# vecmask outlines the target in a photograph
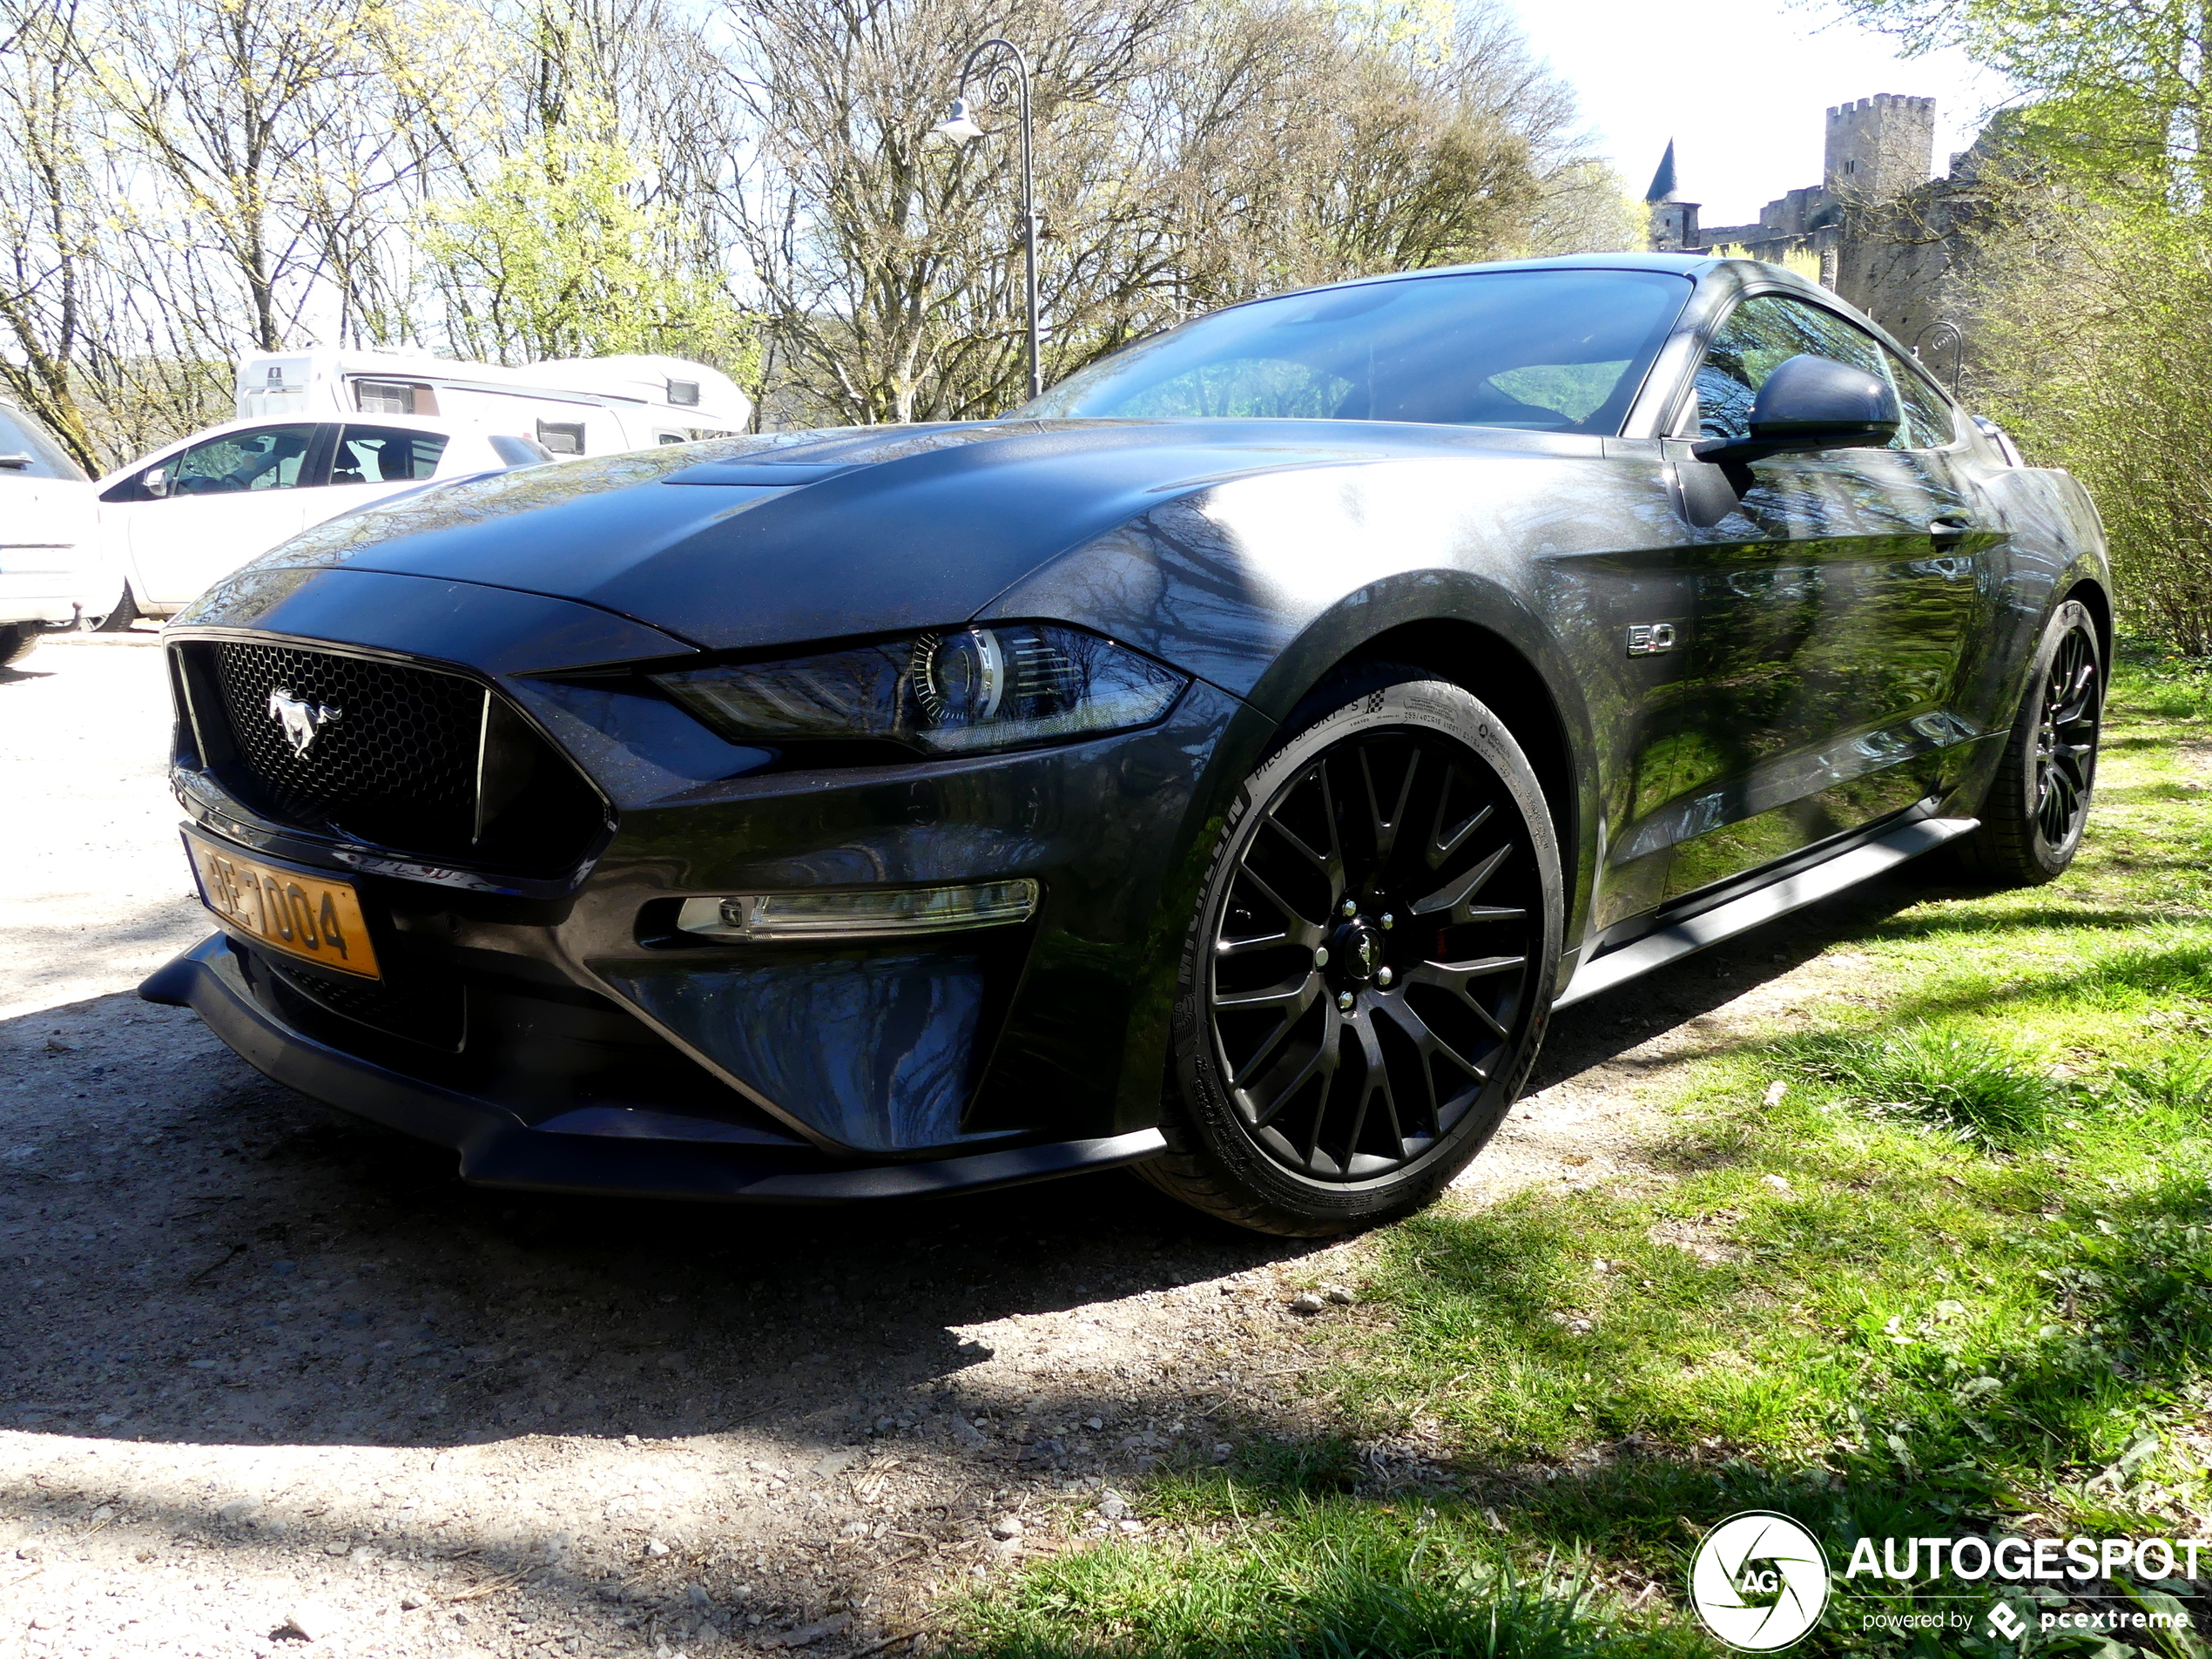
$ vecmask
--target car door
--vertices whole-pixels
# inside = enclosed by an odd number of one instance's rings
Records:
[[[1676,847],[1665,888],[1670,899],[1721,882],[1909,806],[1928,791],[1928,758],[1959,738],[1947,710],[1975,601],[1978,534],[1960,483],[1934,436],[1949,437],[1948,410],[1939,395],[1856,324],[1800,295],[1768,292],[1743,299],[1713,334],[1696,377],[1696,428],[1704,438],[1742,438],[1758,387],[1779,363],[1804,353],[1852,364],[1912,391],[1914,409],[1892,447],[1780,455],[1684,483],[1732,493],[1735,504],[1685,556],[1694,583],[1695,635],[1680,691],[1682,722],[1668,743],[1666,830]],[[1685,458],[1683,474],[1723,470]]]
[[[311,525],[398,493],[435,476],[452,441],[448,435],[416,428],[355,422],[345,425],[336,435],[326,486],[311,492],[304,522]]]
[[[309,423],[284,423],[233,430],[206,438],[141,469],[103,494],[103,513],[121,518],[123,533],[146,602],[160,610],[182,606],[210,585],[302,529],[308,490],[320,479],[327,462],[323,432]]]

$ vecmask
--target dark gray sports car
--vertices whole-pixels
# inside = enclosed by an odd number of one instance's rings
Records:
[[[220,932],[147,981],[280,1082],[456,1150],[468,1179],[512,1186],[782,1202],[948,1192],[1129,1163],[1177,1197],[1252,1227],[1321,1234],[1402,1213],[1433,1197],[1487,1140],[1529,1072],[1549,1013],[1937,846],[1984,881],[2047,880],[2073,857],[2088,806],[2110,624],[2108,575],[2094,508],[2067,475],[2033,469],[1834,295],[1771,266],[1688,257],[1608,255],[1382,277],[1237,306],[1127,349],[995,422],[781,434],[546,466],[447,484],[312,529],[205,595],[169,632],[186,850]]]

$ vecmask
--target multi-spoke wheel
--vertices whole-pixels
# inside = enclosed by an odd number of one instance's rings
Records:
[[[1292,738],[1253,774],[1215,853],[1189,941],[1175,1028],[1181,1113],[1170,1115],[1170,1155],[1144,1168],[1157,1184],[1206,1209],[1269,1231],[1326,1233],[1398,1215],[1428,1200],[1488,1139],[1533,1060],[1559,946],[1559,863],[1548,812],[1527,760],[1501,721],[1463,690],[1406,671],[1376,671]]]
[[[2032,885],[2050,880],[2064,872],[2077,852],[2087,823],[2094,777],[2105,681],[2098,631],[2086,606],[2070,600],[2057,608],[2040,643],[2026,694],[1981,815],[1981,827],[1957,845],[1959,863],[1971,876],[2001,885]]]

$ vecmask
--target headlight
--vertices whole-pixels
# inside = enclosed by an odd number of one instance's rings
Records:
[[[739,742],[768,745],[856,738],[894,741],[932,754],[973,752],[1098,734],[1146,725],[1165,715],[1189,682],[1187,678],[1129,648],[1076,628],[1037,624],[995,624],[936,630],[917,637],[774,662],[734,664],[653,676],[652,682],[717,731]]]

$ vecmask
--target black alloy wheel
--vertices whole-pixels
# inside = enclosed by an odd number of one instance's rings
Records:
[[[1426,678],[1402,678],[1345,702],[1295,737],[1256,772],[1216,855],[1188,951],[1176,1028],[1185,1114],[1170,1117],[1171,1156],[1144,1167],[1157,1185],[1243,1224],[1280,1232],[1326,1233],[1386,1218],[1426,1203],[1488,1139],[1533,1061],[1559,945],[1558,860],[1548,814],[1527,762],[1501,721],[1460,688]]]
[[[2070,849],[2078,843],[2089,807],[2101,711],[2101,682],[2094,636],[2085,628],[2069,628],[2060,637],[2058,650],[2042,677],[2040,716],[2035,740],[2034,769],[2035,817],[2043,841],[2051,847]]]
[[[2039,644],[2026,693],[1984,806],[1980,828],[1955,844],[1958,866],[1969,879],[2000,886],[2031,886],[2053,880],[2068,868],[2082,841],[2093,795],[2106,681],[2098,629],[2086,605],[2069,600],[2057,607]]]

